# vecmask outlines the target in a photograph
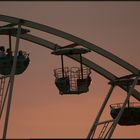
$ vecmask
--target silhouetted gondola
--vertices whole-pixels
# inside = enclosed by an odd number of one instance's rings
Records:
[[[128,99],[128,102],[124,109],[124,110],[120,119],[119,120],[118,124],[121,125],[136,125],[140,124],[140,103],[136,102],[130,102]],[[124,79],[119,79],[114,82],[114,84],[119,85],[117,84],[125,85],[127,88],[127,92],[129,92],[129,90],[132,85],[134,81],[134,79],[130,78],[127,79],[123,78]],[[118,103],[110,105],[111,110],[110,113],[113,119],[115,119],[117,116],[122,107],[123,103]],[[140,80],[138,80],[136,85],[140,85]]]
[[[118,123],[120,125],[136,125],[140,124],[140,103],[136,103],[132,102],[131,104],[130,102],[130,105],[124,108],[124,111]],[[122,104],[120,103],[121,104],[116,104],[110,105],[111,108],[111,112],[110,113],[113,119],[114,117],[114,120],[117,116],[120,110],[121,110]]]
[[[11,56],[5,55],[4,57],[0,57],[0,74],[5,75],[9,75],[11,72],[12,67],[14,58],[14,56],[10,55]],[[23,53],[23,55],[22,56],[18,56],[17,59],[16,69],[15,73],[16,75],[20,74],[24,72],[28,66],[30,61],[29,57],[27,53]],[[0,35],[9,35],[9,48],[11,51],[11,36],[16,36],[18,31],[18,28],[17,27],[13,27],[13,24],[8,24],[8,25],[0,27]],[[29,32],[30,32],[30,30],[22,28],[21,29],[20,35],[21,34],[25,34]]]
[[[54,74],[56,79],[55,78],[55,83],[60,92],[58,92],[62,95],[63,94],[78,94],[85,93],[89,91],[89,86],[91,82],[90,72],[91,74],[91,72],[89,68],[87,67],[83,67],[82,64],[82,58],[81,54],[83,54],[89,52],[89,50],[88,49],[80,48],[69,48],[63,47],[65,48],[58,49],[52,52],[52,54],[59,55],[61,55],[61,58],[62,68],[59,68],[54,70]],[[63,60],[63,55],[76,55],[76,54],[78,55],[79,53],[80,57],[80,61],[81,67],[75,67],[67,68],[69,67],[64,67]],[[72,45],[74,45],[73,43]]]
[[[0,74],[4,75],[8,75],[12,72],[11,71],[13,63],[14,56],[8,57],[10,56],[4,56],[6,57],[1,57],[0,60]],[[17,75],[23,73],[25,71],[29,64],[30,60],[27,54],[23,54],[23,57],[17,57],[17,61],[15,74]]]

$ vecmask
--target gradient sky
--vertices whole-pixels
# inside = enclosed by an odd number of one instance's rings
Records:
[[[38,45],[22,40],[21,39],[20,44],[21,49],[25,50],[30,53],[31,62],[27,70],[22,75],[16,76],[13,95],[8,131],[8,137],[11,138],[86,138],[89,130],[109,89],[110,87],[108,84],[109,81],[97,73],[92,70],[92,83],[90,87],[90,90],[87,94],[67,96],[60,96],[58,90],[55,86],[54,82],[53,69],[60,67],[60,61],[59,57],[52,55],[50,50]],[[98,46],[111,52],[135,66],[135,67],[140,68],[139,59],[140,61],[140,46],[139,48],[140,41],[139,36],[140,38],[140,2],[83,2],[30,2],[20,2],[16,1],[10,2],[1,1],[0,4],[0,14],[16,17],[19,17],[25,19],[30,20],[56,28],[84,39]],[[90,53],[86,55],[89,59],[105,68],[117,76],[122,76],[129,73],[128,71],[99,55],[95,53]],[[127,127],[123,126],[117,126],[112,137],[115,138],[140,138],[140,126],[131,126]],[[110,110],[109,105],[113,103],[122,102],[126,96],[125,92],[118,87],[116,87],[107,105],[101,120],[110,119]],[[38,36],[49,40],[60,45],[66,45],[70,43],[63,39],[46,34],[32,29],[30,33],[34,33]],[[79,65],[71,59],[65,58],[65,64],[69,66]],[[1,45],[8,46],[8,37],[1,36],[0,41]],[[2,135],[2,130],[3,120],[0,123],[0,135]],[[15,43],[15,39],[13,37],[13,47]],[[135,101],[132,97],[131,101]]]

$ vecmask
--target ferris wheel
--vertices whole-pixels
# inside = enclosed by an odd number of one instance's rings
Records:
[[[140,85],[140,70],[122,59],[111,53],[87,41],[70,34],[51,27],[31,21],[23,19],[8,16],[4,15],[0,15],[0,21],[7,22],[9,23],[1,26],[0,27],[0,35],[5,35],[9,36],[9,50],[12,51],[11,40],[11,36],[15,37],[16,39],[14,54],[10,55],[10,57],[6,55],[4,57],[0,57],[0,112],[0,120],[3,113],[4,107],[5,107],[6,99],[8,100],[7,104],[6,115],[4,125],[3,134],[2,138],[6,138],[7,133],[10,110],[11,103],[12,99],[12,95],[15,76],[23,73],[27,68],[30,62],[29,54],[19,49],[19,43],[20,39],[26,40],[40,45],[52,50],[52,55],[57,55],[61,57],[61,67],[54,70],[55,84],[58,89],[59,94],[64,96],[76,94],[77,95],[89,92],[89,88],[92,78],[90,75],[92,70],[98,73],[104,77],[109,80],[110,88],[106,97],[97,115],[95,120],[90,129],[87,135],[87,138],[90,139],[94,138],[96,130],[99,125],[103,125],[103,126],[99,134],[98,138],[111,138],[115,129],[117,124],[125,126],[132,125],[140,125],[140,103],[139,105],[140,97],[140,93],[135,88],[136,85]],[[109,59],[132,73],[128,75],[123,75],[122,77],[118,77],[97,64],[86,58],[81,55],[87,53],[91,53],[93,51]],[[111,111],[110,112],[112,119],[103,121],[101,123],[100,118],[103,113],[105,107],[113,91],[115,86],[118,86],[127,92],[126,99],[121,103],[111,104],[110,107]],[[62,46],[44,39],[28,33],[31,32],[31,29],[36,29],[68,40],[74,43],[65,46]],[[79,62],[80,66],[78,67],[64,67],[64,58],[65,56]],[[135,103],[130,102],[130,96],[132,96],[139,101]],[[31,28],[29,29],[25,28]],[[19,56],[22,55],[22,57]]]

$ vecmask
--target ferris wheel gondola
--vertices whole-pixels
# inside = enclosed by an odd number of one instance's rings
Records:
[[[139,125],[140,123],[140,102],[130,102],[130,99],[129,99],[126,106],[125,107],[123,113],[118,122],[119,125],[126,126]],[[111,111],[110,109],[110,114],[113,119],[115,119],[118,115],[123,105],[123,103],[117,103],[115,104],[111,104],[110,107]],[[131,78],[127,79],[122,78],[124,79],[119,79],[114,82],[114,84],[118,85],[119,84],[123,85],[127,87],[127,92],[129,92],[129,90],[132,85],[134,81],[135,80]],[[140,85],[140,80],[138,80],[136,85]]]
[[[54,70],[54,74],[56,79],[55,78],[55,83],[58,89],[59,89],[59,92],[61,95],[66,94],[70,94],[68,95],[74,94],[78,94],[85,93],[89,91],[89,86],[91,82],[91,78],[90,76],[91,70],[87,67],[83,67],[82,60],[82,54],[84,54],[90,52],[90,50],[83,48],[72,48],[78,44],[71,44],[67,47],[56,49],[56,50],[52,52],[52,54],[57,55],[61,55],[61,61],[62,67]],[[63,56],[64,55],[80,55],[80,63],[81,67],[74,67],[68,68],[70,67],[64,67]]]
[[[0,57],[0,74],[3,75],[8,75],[12,72],[11,71],[13,64],[14,56],[12,55],[9,56],[5,54],[3,57]],[[22,51],[23,53],[22,52],[22,57],[20,54],[17,58],[17,62],[16,66],[15,75],[21,74],[26,70],[28,66],[30,61],[29,56],[29,54],[25,52]],[[16,36],[16,35],[18,31],[18,29],[11,24],[10,24],[0,27],[0,35],[8,35],[9,37],[9,47],[8,49],[12,51],[11,44],[12,44],[11,41],[11,35]],[[21,29],[21,33],[19,34],[25,34],[31,30],[26,29],[22,28]],[[21,50],[20,49],[19,54],[21,51]],[[2,47],[4,47],[3,45]]]

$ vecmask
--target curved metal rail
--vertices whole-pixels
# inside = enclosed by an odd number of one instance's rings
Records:
[[[4,15],[0,15],[0,21],[2,21],[10,23],[13,25],[15,25],[22,21],[22,25],[28,27],[42,31],[58,36],[71,41],[78,44],[83,46],[105,57],[118,64],[129,71],[136,75],[140,74],[140,70],[113,54],[93,44],[82,39],[67,33],[51,27],[41,24],[31,21],[13,17],[8,16]],[[95,63],[83,57],[83,64],[89,67],[93,70],[95,71],[106,78],[111,81],[113,81],[118,77],[113,74]],[[55,44],[51,42],[33,35],[29,34],[23,34],[19,36],[21,38],[40,45],[50,49],[52,50],[56,49],[56,45]],[[135,89],[132,95],[136,98],[136,99],[140,101],[140,93],[136,90]],[[80,61],[78,57],[76,56],[67,56],[77,61]],[[127,88],[125,86],[121,85],[119,85],[120,87],[126,91],[127,91]],[[59,47],[58,45],[57,47]]]
[[[136,75],[140,73],[140,70],[135,67],[122,59],[115,55],[99,47],[98,46],[91,43],[87,41],[77,37],[71,34],[69,34],[67,33],[54,28],[50,27],[49,26],[38,23],[31,21],[18,18],[8,16],[4,15],[0,15],[0,21],[3,21],[8,22],[14,24],[18,24],[20,20],[21,22],[22,20],[22,25],[28,27],[42,31],[52,34],[65,39],[69,40],[85,47],[105,57],[118,64],[129,71],[130,71],[135,74],[136,74]]]

